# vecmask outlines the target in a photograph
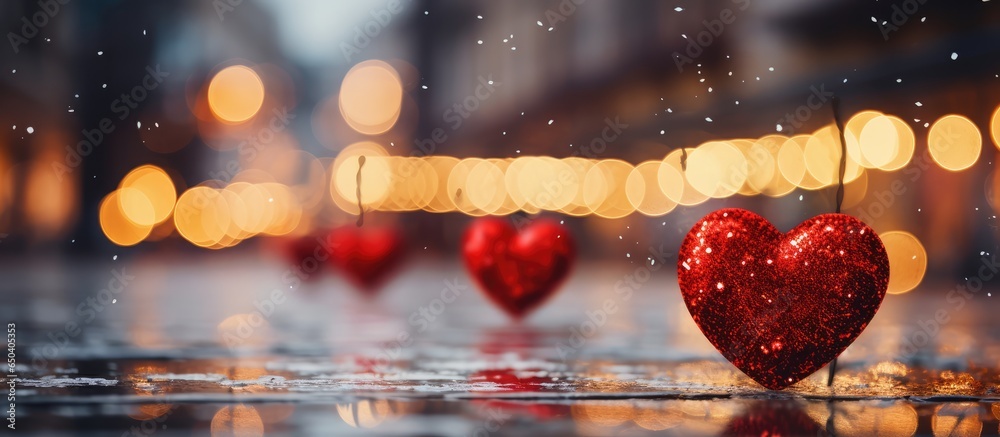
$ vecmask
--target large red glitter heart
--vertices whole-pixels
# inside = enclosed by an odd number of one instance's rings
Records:
[[[507,221],[496,218],[482,218],[473,222],[464,234],[462,248],[467,268],[488,297],[513,317],[520,318],[543,303],[556,289],[568,274],[575,257],[574,243],[568,230],[559,224],[548,220],[540,219],[526,227],[519,233]]]
[[[345,226],[332,230],[327,238],[330,243],[330,262],[365,292],[372,293],[389,277],[404,257],[405,245],[402,236],[393,228],[382,228]]]
[[[709,214],[697,222],[685,238],[679,252],[678,279],[683,298],[695,322],[711,343],[734,365],[757,382],[770,389],[782,389],[810,375],[834,359],[858,337],[878,310],[888,285],[889,263],[883,244],[871,228],[855,218],[841,214],[823,214],[805,221],[786,234],[781,233],[762,217],[743,209],[722,209]]]

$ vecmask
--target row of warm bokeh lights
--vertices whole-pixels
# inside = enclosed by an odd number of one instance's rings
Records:
[[[216,249],[230,247],[256,235],[304,235],[314,230],[317,212],[330,204],[351,215],[366,211],[399,211],[458,212],[473,216],[552,211],[573,216],[624,217],[637,212],[649,216],[663,216],[679,206],[691,206],[736,195],[782,197],[796,189],[819,190],[838,184],[841,152],[838,128],[829,124],[811,133],[789,136],[767,135],[760,138],[711,141],[695,147],[671,151],[664,159],[631,164],[622,160],[580,156],[559,159],[541,156],[460,159],[448,156],[392,156],[376,141],[360,141],[343,148],[335,158],[319,158],[293,147],[257,160],[267,162],[240,171],[227,181],[210,180],[177,193],[171,177],[162,169],[150,165],[135,168],[101,204],[100,225],[109,239],[118,245],[127,246],[177,233],[196,246]],[[894,171],[905,167],[915,155],[916,135],[908,123],[897,117],[866,109],[849,118],[843,129],[847,150],[844,209],[859,204],[867,193],[868,171]],[[401,76],[393,66],[383,61],[364,61],[345,74],[336,102],[345,125],[364,136],[389,132],[400,120],[407,94]],[[237,126],[255,120],[266,99],[264,82],[253,67],[236,65],[219,70],[203,91],[207,106],[220,125]],[[961,115],[946,115],[928,124],[927,143],[931,158],[943,169],[960,172],[976,163],[982,151],[982,133],[972,121]],[[919,283],[926,267],[926,252],[913,234],[895,231],[883,235],[891,260],[893,275],[890,292],[907,292]],[[1000,106],[991,117],[991,135],[1000,148]]]

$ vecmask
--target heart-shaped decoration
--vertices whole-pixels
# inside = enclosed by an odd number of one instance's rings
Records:
[[[575,257],[575,246],[571,235],[567,229],[558,223],[543,219],[538,220],[524,228],[521,232],[516,231],[508,221],[496,218],[481,218],[472,223],[463,235],[462,250],[466,265],[471,274],[489,298],[514,318],[521,318],[544,302],[557,288],[568,275]]]
[[[323,252],[323,241],[324,235],[315,234],[278,240],[278,247],[279,251],[294,269],[297,276],[305,282],[314,282],[320,278],[326,264],[323,260],[327,259]]]
[[[678,279],[683,298],[694,320],[709,341],[734,365],[757,382],[770,389],[782,389],[810,375],[837,357],[860,335],[879,308],[888,285],[889,265],[884,246],[875,232],[861,221],[843,214],[823,214],[805,221],[784,235],[763,218],[743,209],[722,209],[709,214],[697,222],[685,238],[679,252]]]
[[[333,230],[328,235],[330,263],[341,271],[362,290],[372,294],[386,280],[405,257],[405,242],[399,232],[393,228],[388,228],[344,226]]]

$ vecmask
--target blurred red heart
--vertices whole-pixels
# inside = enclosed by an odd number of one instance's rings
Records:
[[[294,238],[285,238],[278,241],[280,251],[289,263],[294,267],[296,275],[304,281],[309,282],[319,279],[326,264],[321,261],[327,257],[322,255],[324,234],[313,234]]]
[[[489,298],[514,318],[521,318],[544,302],[546,298],[550,297],[568,274],[575,258],[575,249],[572,237],[568,230],[559,224],[548,220],[539,220],[528,226],[519,233],[505,220],[494,218],[482,218],[473,222],[463,236],[462,250],[466,265],[471,274]]]
[[[810,375],[837,357],[860,335],[879,308],[888,285],[889,267],[886,251],[878,235],[861,221],[843,214],[825,214],[808,219],[786,234],[781,233],[762,217],[743,209],[723,209],[709,214],[697,222],[685,238],[679,252],[678,279],[683,298],[695,322],[711,343],[734,365],[757,382],[771,389],[782,389]]]
[[[385,282],[404,258],[405,254],[405,242],[400,233],[393,228],[387,228],[344,226],[331,231],[328,236],[330,263],[341,271],[364,292],[373,293]]]

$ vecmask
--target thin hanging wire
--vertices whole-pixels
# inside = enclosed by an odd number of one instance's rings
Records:
[[[846,168],[846,160],[847,156],[845,135],[840,108],[840,101],[838,97],[834,96],[831,102],[834,120],[838,130],[841,149],[838,178],[838,188],[836,194],[836,202],[835,213],[841,213],[845,190],[844,183]],[[832,386],[833,381],[837,367],[838,357],[836,357],[830,362],[827,382],[827,386]]]

